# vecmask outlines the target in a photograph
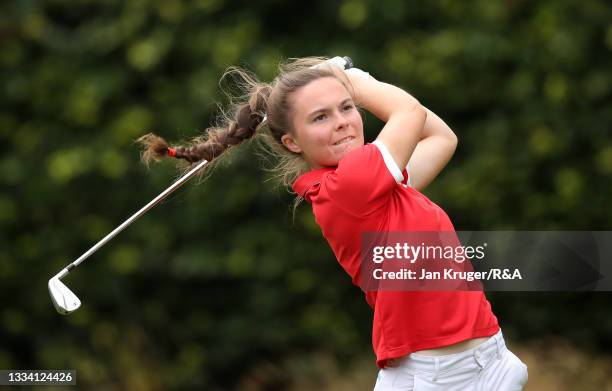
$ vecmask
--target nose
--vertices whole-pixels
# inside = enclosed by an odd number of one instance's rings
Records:
[[[349,120],[342,112],[338,111],[335,114],[335,129],[338,130],[342,130],[349,126]]]

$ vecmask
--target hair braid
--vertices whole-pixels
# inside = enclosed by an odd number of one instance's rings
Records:
[[[238,145],[244,141],[253,137],[264,118],[266,105],[270,91],[270,87],[258,87],[252,91],[249,101],[239,106],[233,120],[226,120],[226,126],[209,128],[203,137],[194,138],[189,146],[178,146],[174,148],[170,147],[164,139],[151,133],[141,137],[136,141],[145,147],[141,158],[145,164],[156,161],[168,156],[186,160],[191,163],[203,160],[211,161],[219,156],[229,148]]]

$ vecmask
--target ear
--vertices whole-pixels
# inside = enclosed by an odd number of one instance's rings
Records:
[[[286,134],[282,135],[281,140],[282,144],[290,151],[298,154],[302,152],[301,148],[299,146],[296,142],[294,138],[290,135],[286,133]]]

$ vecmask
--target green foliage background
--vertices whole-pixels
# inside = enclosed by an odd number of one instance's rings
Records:
[[[606,0],[476,1],[290,1],[155,0],[19,0],[0,4],[0,138],[3,148],[0,160],[0,368],[75,368],[79,375],[79,389],[224,389],[236,387],[244,375],[266,364],[278,369],[261,375],[261,389],[290,389],[293,375],[284,364],[309,352],[327,351],[341,366],[370,353],[370,311],[358,290],[340,270],[312,218],[309,207],[301,206],[293,219],[290,194],[268,182],[251,145],[242,147],[203,184],[191,184],[149,213],[97,253],[65,281],[85,301],[81,309],[67,318],[56,315],[47,296],[47,280],[170,184],[177,171],[167,162],[147,172],[132,141],[149,129],[175,141],[192,137],[212,122],[217,102],[224,102],[217,80],[228,65],[243,65],[265,80],[272,79],[279,59],[312,55],[350,55],[357,65],[382,80],[403,86],[449,123],[461,141],[454,159],[425,194],[448,211],[458,230],[529,229],[607,230],[611,228],[612,150],[612,8]],[[612,345],[612,317],[609,294],[496,294],[488,295],[505,331],[525,342],[548,334],[561,335],[589,349],[609,353]],[[368,116],[367,135],[372,140],[381,124]]]

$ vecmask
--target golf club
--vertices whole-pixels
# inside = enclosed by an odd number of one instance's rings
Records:
[[[160,202],[186,182],[209,162],[203,160],[155,198],[107,235],[83,254],[76,260],[70,264],[49,280],[48,285],[50,295],[53,303],[57,311],[61,314],[65,315],[75,311],[80,307],[81,303],[80,299],[60,280],[64,277],[69,274],[72,270],[104,245],[115,236]]]
[[[120,232],[131,224],[149,210],[186,182],[203,167],[207,164],[207,160],[203,160],[154,199],[142,208],[102,239],[76,260],[70,264],[49,280],[48,287],[52,301],[57,311],[61,314],[69,314],[75,311],[80,307],[81,303],[80,299],[60,280],[67,275],[77,266],[99,249]],[[335,57],[325,62],[342,68],[348,69],[353,67],[353,63],[350,57]],[[267,117],[265,115],[262,122],[266,121]],[[317,68],[322,64],[312,67]]]

